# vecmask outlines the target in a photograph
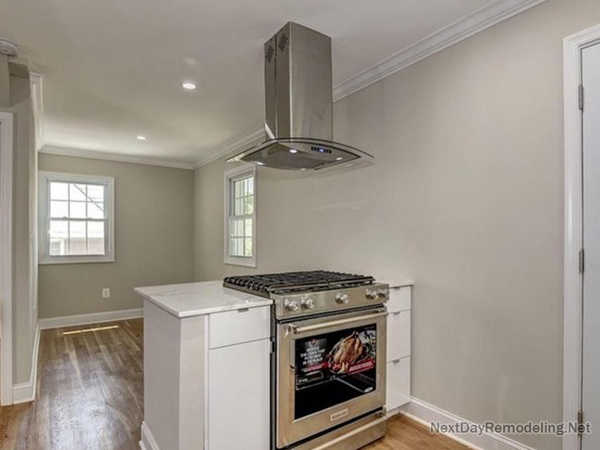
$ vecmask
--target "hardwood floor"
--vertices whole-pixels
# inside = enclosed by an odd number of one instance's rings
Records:
[[[37,402],[0,408],[0,425],[1,449],[37,450],[56,449],[74,450],[85,449],[94,450],[99,449],[139,450],[140,426],[143,416],[142,319],[42,331],[41,335],[38,371]],[[116,328],[73,334],[63,334],[64,331],[98,328],[104,326],[116,326]]]
[[[6,450],[85,450],[139,450],[140,428],[143,417],[143,321],[138,319],[125,321],[42,331],[38,370],[37,401],[26,404],[0,408],[0,450]],[[397,416],[389,421],[387,437],[366,447],[365,450],[455,450],[468,448],[444,436],[432,435],[425,427],[403,416]],[[73,331],[94,329],[98,330],[67,334]]]

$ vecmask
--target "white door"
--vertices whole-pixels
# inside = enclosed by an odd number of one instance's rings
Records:
[[[270,364],[270,339],[250,342],[209,350],[209,367],[208,432],[209,450],[264,450],[269,448],[270,436]]]
[[[585,254],[585,269],[583,277],[583,303],[582,406],[584,414],[584,422],[590,421],[593,433],[582,437],[582,450],[600,450],[600,44],[582,49],[582,74],[585,100],[583,116],[583,235]]]

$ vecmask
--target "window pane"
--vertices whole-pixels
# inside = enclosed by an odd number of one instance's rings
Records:
[[[230,255],[233,256],[244,256],[243,251],[243,238],[232,238],[230,241]]]
[[[100,203],[104,202],[104,186],[98,185],[88,185],[87,188],[87,192],[88,200],[92,200],[96,202],[100,202]]]
[[[54,182],[50,182],[50,198],[54,200],[68,200],[68,184],[66,183]]]
[[[85,218],[86,216],[86,203],[84,202],[75,202],[71,201],[70,204],[70,217],[73,218]]]
[[[50,216],[57,218],[64,218],[68,217],[68,201],[51,201],[50,206]]]
[[[253,214],[254,206],[254,197],[252,196],[248,197],[246,197],[245,204],[245,208],[244,214],[250,215]]]
[[[66,221],[50,220],[49,239],[49,251],[50,255],[55,256],[61,256],[67,254],[68,226],[68,222]]]
[[[234,201],[234,206],[235,204],[234,211],[234,215],[238,216],[243,214],[244,208],[244,199],[242,198],[236,198]]]
[[[230,236],[235,237],[242,237],[243,235],[243,219],[231,219],[230,224]]]
[[[251,218],[245,220],[245,226],[244,235],[247,237],[251,237],[252,235],[252,220]]]
[[[69,221],[69,255],[83,255],[87,254],[86,237],[86,223],[83,221]]]
[[[104,236],[105,224],[104,222],[87,222],[88,230],[88,254],[99,255],[105,255],[105,240]]]
[[[90,218],[100,219],[104,218],[104,204],[101,202],[88,202],[87,205],[88,210],[87,211],[87,217]]]
[[[253,253],[252,242],[252,238],[245,238],[245,245],[244,256],[249,257],[251,257]]]
[[[71,184],[69,185],[70,189],[70,200],[83,201],[87,200],[86,199],[86,187],[88,187],[84,184]]]
[[[248,193],[249,195],[253,195],[254,193],[254,179],[255,178],[252,177],[248,178]]]

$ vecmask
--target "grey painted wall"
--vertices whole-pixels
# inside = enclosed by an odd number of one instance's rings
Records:
[[[116,259],[115,263],[39,265],[39,314],[41,318],[127,309],[141,307],[142,302],[132,289],[137,286],[166,284],[191,281],[193,274],[193,171],[136,164],[59,156],[39,153],[39,170],[111,176],[115,177],[115,239]],[[111,289],[111,299],[101,299],[101,290],[104,286]]]
[[[196,170],[195,183],[195,275],[198,280],[217,279],[226,274],[314,268],[319,267],[376,274],[380,278],[416,280],[413,316],[413,395],[473,421],[562,420],[562,270],[563,250],[562,38],[600,22],[600,3],[596,0],[551,0],[481,33],[342,100],[334,105],[335,138],[373,153],[378,158],[374,167],[317,177],[289,176],[259,168],[257,183],[258,266],[255,270],[223,265],[223,159]],[[560,449],[559,438],[516,435],[515,439],[537,448]]]

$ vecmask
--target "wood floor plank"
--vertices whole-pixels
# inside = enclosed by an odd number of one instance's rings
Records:
[[[139,450],[140,428],[143,417],[143,319],[123,321],[42,331],[40,341],[36,402],[0,408],[0,450]],[[390,419],[386,437],[366,447],[365,450],[462,450],[466,447],[444,436],[431,434],[425,427],[403,416],[398,416]],[[114,325],[118,328],[63,335],[65,331],[85,330]]]

